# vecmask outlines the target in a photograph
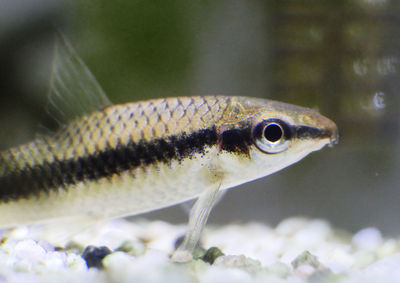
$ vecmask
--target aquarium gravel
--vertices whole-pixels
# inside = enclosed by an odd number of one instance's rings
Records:
[[[183,264],[174,263],[169,259],[177,241],[185,232],[185,225],[174,225],[159,221],[135,221],[117,220],[87,228],[80,228],[82,231],[63,243],[62,229],[46,226],[27,227],[3,231],[0,247],[0,282],[180,282],[259,282],[400,282],[400,239],[386,238],[375,228],[366,228],[354,234],[333,228],[327,221],[301,218],[290,218],[273,227],[260,223],[246,223],[221,226],[209,225],[203,235],[202,244],[208,251],[200,248],[195,252],[196,259],[191,262]],[[69,231],[77,230],[70,226],[63,226]]]

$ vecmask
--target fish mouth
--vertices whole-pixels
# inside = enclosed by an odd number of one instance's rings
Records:
[[[339,133],[337,128],[335,125],[335,128],[331,130],[330,142],[328,146],[331,147],[332,147],[337,144],[339,143]]]
[[[339,135],[338,130],[336,124],[332,123],[330,126],[322,128],[313,127],[307,126],[299,126],[295,127],[295,134],[297,138],[304,139],[311,139],[322,140],[329,139],[328,147],[332,147],[337,144],[338,144],[339,139]]]
[[[337,125],[333,121],[326,118],[327,121],[326,130],[329,134],[330,142],[328,145],[329,147],[333,147],[335,145],[339,143],[339,133]]]
[[[339,133],[338,128],[335,122],[324,116],[320,115],[318,121],[319,119],[320,133],[321,133],[320,137],[322,138],[329,139],[328,146],[331,147],[335,146],[339,141]]]

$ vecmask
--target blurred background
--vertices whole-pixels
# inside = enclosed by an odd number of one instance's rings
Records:
[[[38,131],[38,126],[51,124],[45,110],[53,49],[55,29],[62,30],[97,78],[112,101],[116,103],[168,96],[217,94],[263,97],[318,109],[338,124],[341,136],[339,145],[314,153],[302,161],[278,173],[231,190],[213,212],[208,222],[223,224],[233,222],[261,221],[274,225],[286,217],[301,216],[326,219],[336,226],[351,231],[356,231],[365,226],[376,226],[387,235],[399,235],[400,195],[400,93],[400,1],[394,0],[246,0],[195,1],[177,0],[150,1],[104,0],[91,1],[13,0],[1,0],[0,6],[0,150],[31,140]],[[186,222],[187,216],[180,207],[173,207],[143,216],[173,222]]]

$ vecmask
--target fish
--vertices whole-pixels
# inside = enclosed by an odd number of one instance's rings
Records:
[[[161,98],[113,105],[109,100],[91,72],[69,43],[63,37],[57,41],[49,94],[50,112],[60,125],[58,131],[49,135],[44,135],[32,141],[0,152],[0,228],[60,221],[67,219],[85,219],[91,221],[136,215],[160,209],[190,200],[197,199],[190,213],[188,231],[182,244],[171,257],[178,262],[189,261],[213,206],[219,194],[229,189],[276,172],[300,160],[312,152],[338,143],[338,130],[336,124],[315,110],[266,99],[241,96],[210,95]]]

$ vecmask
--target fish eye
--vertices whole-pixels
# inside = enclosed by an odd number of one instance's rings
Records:
[[[264,133],[263,133],[266,140],[272,143],[274,142],[278,142],[283,136],[283,131],[282,127],[278,124],[274,123],[271,123],[264,126]]]
[[[289,146],[290,142],[290,127],[284,122],[280,120],[276,119],[269,119],[263,121],[254,127],[253,132],[253,136],[256,146],[262,151],[266,153],[278,153],[284,151]]]

